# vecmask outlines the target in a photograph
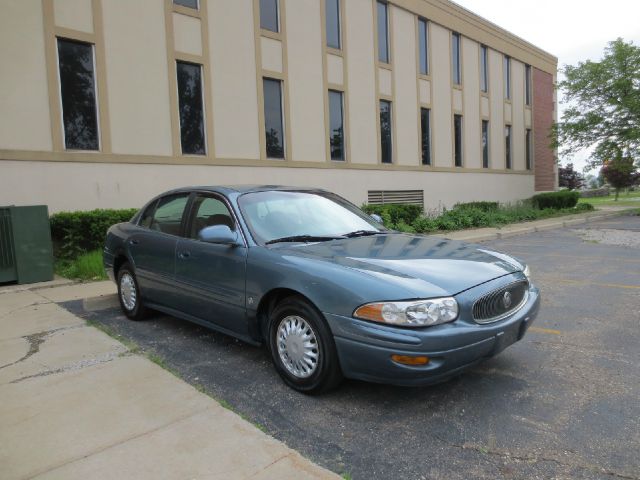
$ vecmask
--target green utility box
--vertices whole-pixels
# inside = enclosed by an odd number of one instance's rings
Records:
[[[19,206],[0,207],[0,283],[15,282],[23,284],[53,280],[53,254],[47,205],[38,205],[36,206]]]

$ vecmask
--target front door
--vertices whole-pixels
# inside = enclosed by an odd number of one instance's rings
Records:
[[[244,244],[237,246],[207,243],[197,239],[198,232],[203,228],[214,225],[228,225],[233,231],[239,228],[223,199],[213,194],[198,194],[193,200],[190,218],[185,233],[185,237],[178,240],[176,251],[176,283],[180,291],[181,300],[179,309],[198,318],[215,324],[223,328],[245,336],[248,331],[245,306],[245,281],[247,249]]]

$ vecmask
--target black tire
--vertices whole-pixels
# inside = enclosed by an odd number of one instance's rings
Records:
[[[144,319],[147,315],[148,311],[143,303],[140,289],[133,269],[129,263],[127,261],[119,268],[117,276],[118,297],[121,308],[124,314],[130,319],[135,321]],[[123,290],[126,292],[127,287],[132,288],[135,296],[123,294]],[[133,297],[133,304],[130,303]]]
[[[321,313],[308,302],[300,297],[290,296],[279,302],[270,313],[268,333],[269,339],[269,348],[275,368],[286,384],[294,389],[307,394],[316,394],[324,392],[336,387],[343,379],[333,336]],[[308,342],[316,347],[308,347],[312,351],[317,351],[317,359],[313,367],[309,367],[310,372],[305,376],[296,375],[288,368],[295,368],[293,362],[289,362],[290,367],[286,367],[278,347],[280,326],[286,322],[293,322],[297,325],[305,325],[301,328],[309,335],[311,331],[315,340]],[[304,363],[305,368],[310,364]],[[304,372],[297,372],[304,375]],[[282,342],[283,347],[286,342]]]

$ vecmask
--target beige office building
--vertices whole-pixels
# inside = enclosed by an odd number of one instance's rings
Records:
[[[447,0],[39,0],[1,0],[0,27],[0,204],[49,204],[50,211],[141,206],[151,196],[173,187],[200,184],[279,184],[320,187],[339,193],[355,203],[402,201],[423,202],[428,210],[470,200],[513,201],[556,186],[555,154],[549,147],[549,130],[556,115],[554,91],[557,58]]]

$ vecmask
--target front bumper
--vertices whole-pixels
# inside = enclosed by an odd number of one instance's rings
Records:
[[[526,331],[536,318],[540,304],[539,290],[531,284],[527,302],[515,313],[495,323],[479,325],[471,320],[470,309],[463,307],[471,305],[475,299],[504,284],[505,278],[492,281],[457,295],[457,300],[462,307],[460,317],[451,323],[420,329],[411,329],[382,325],[337,315],[324,313],[334,336],[342,370],[346,377],[380,383],[410,386],[428,385],[443,381],[485,358],[494,356],[523,337]],[[393,354],[415,356],[429,356],[429,364],[422,366],[409,366],[394,362],[391,358]]]

